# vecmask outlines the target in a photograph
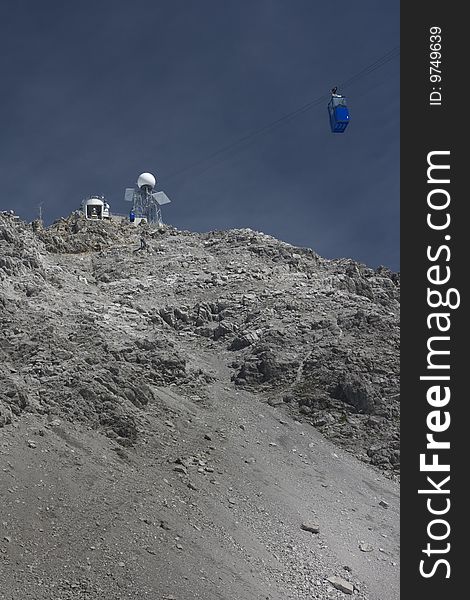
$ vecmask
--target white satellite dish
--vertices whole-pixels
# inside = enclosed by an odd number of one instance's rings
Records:
[[[156,178],[150,173],[144,172],[138,177],[137,182],[138,187],[141,188],[147,187],[151,189],[155,188],[156,182]]]

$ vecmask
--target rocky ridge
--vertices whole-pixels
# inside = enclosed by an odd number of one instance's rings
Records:
[[[136,228],[120,222],[87,222],[77,213],[44,229],[38,221],[28,225],[9,213],[0,216],[0,600],[130,600],[153,598],[172,600],[338,600],[350,595],[361,600],[398,600],[398,475],[398,276],[385,269],[372,270],[348,260],[327,261],[308,249],[294,247],[249,229],[199,234],[170,228]]]
[[[85,221],[77,212],[45,229],[38,222],[28,225],[7,214],[0,215],[0,317],[2,324],[0,343],[2,390],[0,397],[0,427],[21,416],[24,411],[58,415],[90,424],[125,446],[133,445],[138,435],[139,421],[156,385],[175,386],[204,401],[206,385],[220,374],[206,369],[199,359],[199,350],[215,354],[228,368],[227,385],[255,392],[270,405],[284,405],[290,414],[313,425],[336,444],[392,475],[399,474],[399,276],[385,268],[372,269],[351,260],[325,260],[308,248],[298,248],[249,229],[198,234],[167,227],[147,230],[148,249],[138,251],[140,231],[123,223]]]

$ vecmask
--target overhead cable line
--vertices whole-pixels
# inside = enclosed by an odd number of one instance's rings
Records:
[[[170,181],[191,170],[214,159],[226,154],[240,146],[268,132],[282,124],[291,120],[299,115],[324,102],[330,98],[330,94],[325,94],[317,98],[265,125],[249,133],[208,155],[204,158],[200,159],[165,177],[165,181]],[[400,52],[399,46],[396,46],[386,53],[381,57],[339,85],[340,89],[344,89],[357,81],[382,67],[389,62],[399,56]],[[211,165],[199,172],[202,173],[213,167]]]

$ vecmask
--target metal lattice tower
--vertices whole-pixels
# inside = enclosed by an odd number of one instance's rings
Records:
[[[132,203],[132,209],[135,214],[136,218],[146,219],[149,224],[155,224],[159,225],[163,224],[161,206],[171,202],[163,191],[155,192],[152,191],[156,183],[155,177],[149,173],[142,173],[137,180],[138,188],[126,188],[125,195],[125,200]]]

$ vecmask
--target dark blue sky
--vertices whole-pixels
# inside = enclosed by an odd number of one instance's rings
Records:
[[[1,126],[0,163],[1,184],[0,209],[14,209],[23,219],[35,219],[40,202],[47,222],[70,213],[89,194],[104,194],[116,213],[129,209],[122,199],[125,187],[132,186],[141,171],[152,171],[173,203],[164,209],[164,220],[178,228],[202,231],[249,226],[294,244],[309,246],[327,258],[350,257],[376,267],[380,264],[399,269],[399,59],[395,58],[369,74],[357,78],[343,89],[350,106],[351,122],[344,136],[330,133],[325,101],[227,154],[191,169],[185,168],[307,103],[327,94],[332,86],[347,81],[399,44],[399,0],[372,0],[321,2],[313,0],[148,0],[76,2],[4,0],[0,3]]]

